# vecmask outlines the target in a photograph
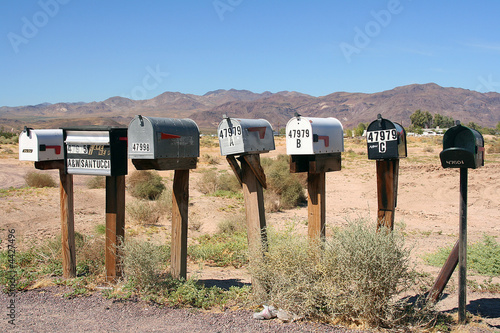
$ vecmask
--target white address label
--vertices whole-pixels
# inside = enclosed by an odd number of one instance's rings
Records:
[[[132,143],[132,151],[135,152],[150,152],[150,143]]]
[[[397,133],[396,129],[391,129],[389,130],[371,131],[367,133],[367,142],[369,143],[382,142],[393,141],[397,140]]]

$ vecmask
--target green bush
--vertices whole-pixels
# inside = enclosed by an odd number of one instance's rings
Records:
[[[377,232],[375,226],[361,220],[352,222],[346,227],[340,229],[322,245],[308,242],[306,238],[290,232],[283,233],[269,232],[268,251],[261,261],[251,267],[253,277],[261,282],[267,294],[255,295],[261,300],[305,318],[344,323],[363,322],[371,326],[393,327],[399,324],[407,324],[412,319],[419,318],[423,313],[416,314],[418,307],[410,308],[405,300],[398,300],[397,296],[408,289],[414,282],[415,275],[409,264],[409,250],[405,249],[403,237],[397,233]],[[409,314],[409,309],[415,312]]]
[[[236,232],[232,234],[228,234],[202,235],[194,240],[199,244],[192,245],[188,247],[188,255],[196,261],[199,262],[203,261],[219,267],[233,266],[237,268],[245,265],[248,261],[248,250],[246,233]]]
[[[500,244],[495,240],[493,236],[487,235],[485,234],[482,240],[473,244],[468,245],[467,252],[467,265],[469,269],[473,270],[479,274],[493,277],[500,275]],[[438,249],[435,253],[426,254],[423,258],[428,264],[439,267],[443,265],[451,252],[452,248],[452,244]]]
[[[27,186],[32,187],[42,188],[45,187],[55,187],[58,185],[50,174],[35,172],[37,171],[31,171],[26,174],[24,178],[27,185]]]
[[[143,199],[154,200],[158,198],[165,189],[165,186],[162,181],[162,177],[155,171],[134,171],[128,178],[129,191],[131,195],[137,198]]]

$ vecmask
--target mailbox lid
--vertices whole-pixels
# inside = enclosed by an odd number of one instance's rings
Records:
[[[128,170],[127,161],[127,128],[111,126],[83,126],[81,127],[71,127],[63,128],[66,159],[66,167],[68,174],[92,175],[115,176],[126,175]]]
[[[218,133],[221,155],[230,155],[248,153],[264,153],[275,149],[275,146],[273,130],[271,125],[266,119],[248,119],[224,118],[219,124],[218,129]]]
[[[132,159],[148,159],[171,158],[186,158],[199,157],[199,129],[196,123],[190,119],[182,119],[151,117],[146,117],[138,115],[130,123],[128,129],[128,156]]]
[[[484,140],[481,133],[473,129],[459,124],[448,129],[443,136],[443,150],[440,154],[440,157],[443,168],[477,168],[484,165]]]
[[[19,160],[32,161],[39,161],[60,160],[64,160],[63,143],[63,131],[60,129],[26,129],[19,135]]]
[[[308,155],[319,154],[338,153],[344,151],[343,131],[343,127],[339,120],[333,117],[325,118],[306,117],[298,116],[289,120],[286,126],[286,147],[288,155]]]
[[[386,159],[395,159],[407,157],[407,147],[406,132],[403,126],[398,123],[380,117],[380,119],[377,119],[368,125],[366,135],[367,140],[368,158],[377,160]]]

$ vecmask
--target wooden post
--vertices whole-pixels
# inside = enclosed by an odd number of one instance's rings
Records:
[[[460,216],[459,239],[459,293],[458,316],[458,320],[460,324],[466,324],[466,287],[467,253],[467,204],[468,168],[460,168]]]
[[[121,275],[120,254],[118,248],[123,240],[125,232],[125,176],[106,176],[106,234],[105,255],[106,277],[109,282],[115,282]]]
[[[173,185],[173,194],[172,199],[173,203],[172,208],[172,229],[171,252],[171,273],[174,278],[182,278],[186,279],[187,275],[187,245],[188,223],[188,211],[189,189],[189,169],[185,170],[175,170]]]
[[[250,265],[255,264],[263,255],[264,247],[267,246],[267,241],[266,224],[264,203],[263,190],[262,186],[245,158],[241,158],[241,172],[245,205],[246,220],[248,243],[249,249]],[[252,286],[258,295],[264,292],[263,287],[260,282],[252,277]]]
[[[457,241],[454,246],[448,258],[442,268],[433,286],[429,292],[427,299],[435,303],[441,295],[458,263],[459,259],[459,254],[458,256],[459,248],[459,241]]]
[[[394,225],[394,217],[396,202],[399,167],[399,159],[394,159],[390,160],[376,160],[377,178],[378,208],[377,228],[386,227],[393,231]]]
[[[75,245],[74,222],[74,216],[73,175],[66,174],[63,168],[59,168],[60,184],[60,202],[61,224],[62,257],[63,275],[64,278],[74,278],[76,275],[76,258]]]
[[[325,231],[326,207],[325,192],[326,188],[325,177],[325,172],[315,173],[308,172],[308,235],[310,240],[323,240],[326,234]]]

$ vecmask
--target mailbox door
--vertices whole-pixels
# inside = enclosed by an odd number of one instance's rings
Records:
[[[406,157],[406,144],[405,131],[401,126],[386,119],[382,119],[380,120],[375,120],[368,126],[366,136],[367,136],[368,158],[377,160],[386,159],[396,159],[402,157]]]
[[[64,160],[63,143],[63,132],[59,129],[41,129],[37,130],[30,129],[22,132],[19,138],[19,160],[34,161]]]
[[[218,134],[221,153],[224,156],[236,154],[241,154],[245,152],[244,148],[243,139],[243,129],[241,125],[239,120],[235,119],[227,118],[222,120],[218,127]]]
[[[296,117],[289,120],[286,126],[286,147],[288,155],[310,155],[314,154],[313,143],[313,129],[311,123],[307,117]]]
[[[264,153],[275,149],[274,137],[273,130],[270,123],[266,120],[262,119],[240,119],[240,125],[242,126],[243,134],[243,138],[244,152],[253,153],[251,152],[260,153]]]

